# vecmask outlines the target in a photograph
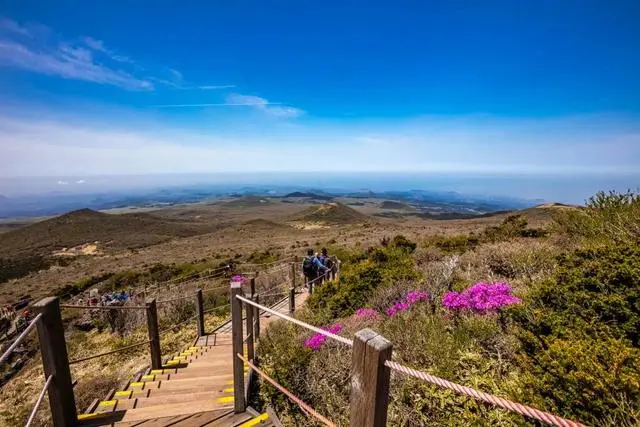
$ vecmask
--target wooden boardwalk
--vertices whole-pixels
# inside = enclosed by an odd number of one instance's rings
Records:
[[[144,375],[132,381],[122,390],[113,392],[104,400],[90,408],[90,413],[79,416],[81,426],[105,426],[103,425],[152,427],[175,426],[186,427],[205,426],[238,426],[271,425],[267,416],[249,412],[235,414],[233,410],[233,364],[231,326],[229,321],[217,329],[214,333],[200,337],[194,346],[188,348],[165,363],[162,370],[150,370]],[[286,315],[290,306],[287,298],[271,308]],[[260,329],[265,330],[270,320],[276,316],[266,313],[261,313]],[[307,298],[307,292],[296,294],[296,307],[300,307]],[[245,377],[249,370],[245,366]]]

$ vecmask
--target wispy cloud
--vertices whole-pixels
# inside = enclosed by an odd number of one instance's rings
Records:
[[[83,40],[86,45],[93,50],[97,52],[101,52],[113,60],[118,62],[127,63],[136,63],[132,59],[125,55],[120,54],[115,52],[114,50],[108,49],[103,41],[95,39],[91,37],[84,37]]]
[[[0,40],[0,65],[8,66],[42,74],[53,75],[67,79],[81,80],[110,85],[132,90],[148,90],[153,89],[153,85],[150,81],[136,77],[126,72],[110,68],[94,61],[91,52],[85,49],[63,45],[48,51],[38,51],[19,43],[10,41]]]
[[[234,88],[237,86],[235,85],[205,85],[203,86],[196,86],[195,88],[202,90],[218,90],[223,89]],[[187,89],[189,88],[184,88]]]
[[[160,86],[176,89],[195,88],[200,90],[221,89],[233,86],[201,86],[187,83],[181,72],[172,68],[142,65],[137,61],[118,50],[108,46],[104,41],[88,36],[73,40],[63,38],[41,24],[22,25],[12,20],[0,17],[0,67],[8,67],[73,80],[87,81],[100,84],[116,86],[128,90],[152,90]]]
[[[31,34],[27,28],[19,25],[15,22],[11,20],[4,18],[0,18],[0,31],[6,32],[10,32],[27,36],[31,36]]]
[[[226,102],[224,103],[210,103],[188,104],[174,104],[154,105],[151,107],[160,108],[189,108],[208,107],[231,106],[261,106],[265,104],[260,103],[260,104],[252,102]],[[280,104],[274,103],[270,103],[266,105],[278,105]]]
[[[263,98],[256,96],[236,94],[230,94],[226,99],[228,104],[233,105],[249,105],[258,110],[272,116],[282,118],[296,118],[301,116],[306,113],[300,109],[288,106],[283,106],[278,103],[273,103]]]

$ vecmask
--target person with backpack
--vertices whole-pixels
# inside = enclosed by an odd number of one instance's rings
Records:
[[[316,283],[318,278],[323,275],[329,270],[324,266],[320,260],[314,253],[313,249],[309,249],[307,252],[307,256],[303,259],[302,270],[306,280],[306,286],[308,291],[311,291],[311,286]]]
[[[326,248],[322,248],[320,258],[320,260],[327,269],[324,279],[321,281],[335,280],[335,275],[336,263],[335,256],[329,256]]]

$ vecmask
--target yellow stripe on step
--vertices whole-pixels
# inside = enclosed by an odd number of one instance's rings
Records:
[[[100,417],[110,416],[113,414],[106,412],[104,413],[97,413],[79,414],[78,413],[77,418],[79,421],[92,419]]]
[[[224,396],[226,397],[221,397],[216,399],[216,402],[221,404],[232,403],[234,402],[234,396]]]
[[[144,381],[154,381],[155,379],[155,375],[151,374],[149,375],[145,375],[140,378]]]
[[[114,397],[129,397],[132,395],[133,391],[131,390],[127,390],[123,391],[117,391],[114,395]]]
[[[155,369],[150,371],[151,374],[165,374],[164,369]]]
[[[108,401],[103,401],[99,402],[98,406],[102,407],[109,406],[114,406],[117,402],[117,400],[106,400]]]
[[[130,383],[129,387],[144,387],[144,382],[133,382],[131,383]]]
[[[238,427],[251,427],[256,425],[261,424],[269,419],[269,417],[268,413],[264,413],[246,422],[239,425]]]
[[[234,391],[234,389],[232,388],[225,388],[227,389],[223,389],[223,393],[233,393]]]

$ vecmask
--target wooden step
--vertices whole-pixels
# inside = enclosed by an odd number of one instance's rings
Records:
[[[225,405],[233,403],[233,388],[217,387],[210,391],[194,392],[193,391],[185,392],[181,390],[174,390],[170,393],[161,394],[151,393],[149,397],[139,396],[133,397],[129,399],[119,399],[99,402],[98,412],[108,412],[129,409],[140,408],[184,402],[189,402],[195,400],[212,400],[220,405]]]
[[[233,376],[229,374],[221,374],[223,375],[199,376],[191,378],[173,379],[166,381],[150,382],[144,383],[139,386],[135,383],[131,384],[128,389],[132,390],[155,389],[175,389],[193,387],[194,384],[207,385],[217,385],[219,386],[226,385],[228,381],[233,379]]]
[[[194,414],[200,412],[204,412],[225,409],[231,409],[234,403],[222,405],[217,403],[212,399],[205,399],[203,400],[194,400],[187,402],[176,403],[124,410],[117,410],[111,413],[113,417],[119,421],[129,422],[147,420],[164,417],[171,417],[181,415],[185,415]]]

